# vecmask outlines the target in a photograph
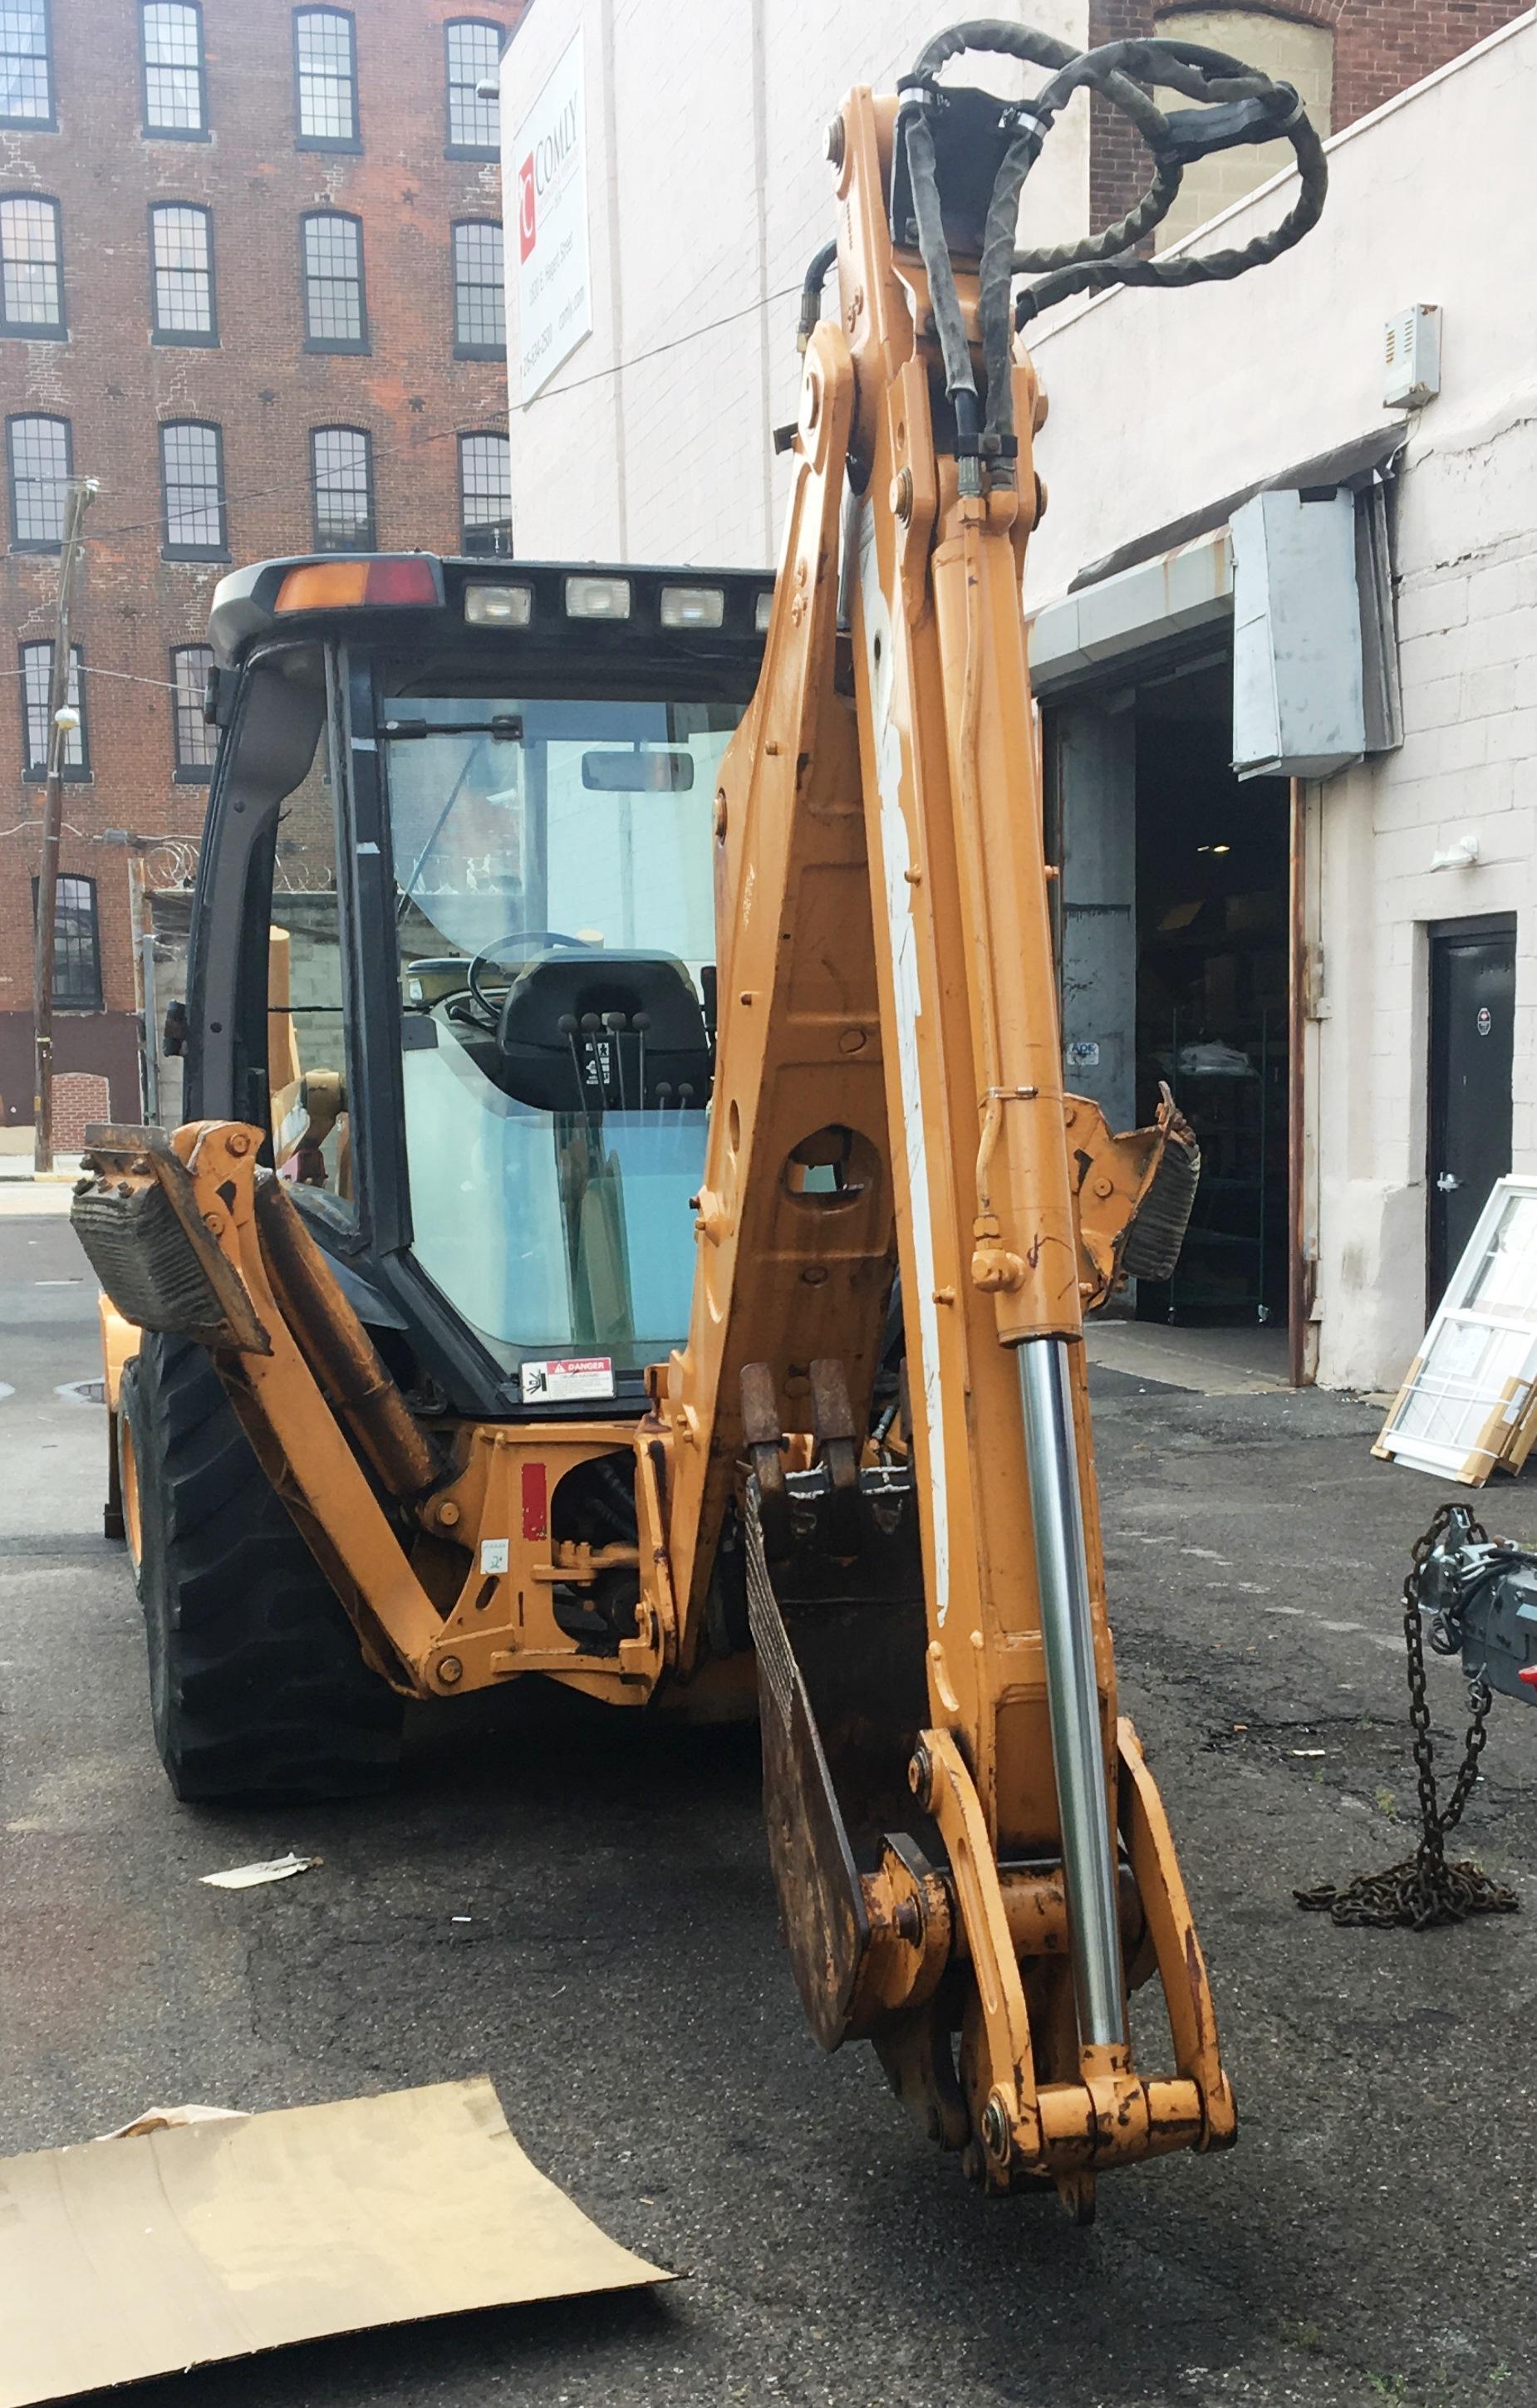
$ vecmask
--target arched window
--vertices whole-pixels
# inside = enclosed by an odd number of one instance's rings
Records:
[[[211,212],[200,206],[179,203],[155,204],[150,211],[151,261],[151,325],[154,341],[163,344],[210,346],[217,342],[214,300]]]
[[[294,25],[297,147],[355,149],[358,145],[357,72],[354,22],[351,15],[334,8],[296,9]]]
[[[1329,28],[1282,16],[1256,7],[1232,6],[1166,10],[1154,20],[1156,35],[1217,50],[1237,57],[1273,79],[1295,86],[1320,137],[1330,132],[1333,76],[1333,34]],[[1290,145],[1282,141],[1260,146],[1243,146],[1210,156],[1186,170],[1175,206],[1155,234],[1156,248],[1165,249],[1293,163]],[[1157,96],[1163,107],[1183,107],[1178,95],[1164,92]]]
[[[144,132],[158,138],[203,139],[208,132],[201,8],[191,0],[141,0],[141,58]]]
[[[307,350],[362,351],[368,348],[361,222],[339,212],[308,214],[301,222],[301,248]]]
[[[459,438],[461,546],[467,555],[511,555],[510,440],[504,433],[464,433]]]
[[[0,10],[0,124],[34,131],[55,130],[55,115],[48,0],[9,0]]]
[[[371,442],[366,431],[346,427],[323,427],[311,430],[311,483],[316,549],[366,551],[374,549],[376,541]]]
[[[16,551],[58,551],[63,538],[66,482],[72,471],[71,422],[53,416],[17,416],[7,423],[11,544]]]
[[[54,902],[54,1003],[60,1010],[99,1011],[103,1007],[96,882],[91,878],[65,874],[57,879]],[[37,911],[38,880],[32,878],[34,925]]]
[[[35,338],[65,338],[65,331],[63,283],[61,214],[57,200],[32,192],[0,196],[0,326],[5,333]]]
[[[204,712],[205,691],[214,659],[209,646],[198,644],[176,648],[170,653],[173,693],[172,711],[174,776],[177,782],[205,782],[210,774],[217,738]]]
[[[221,430],[215,425],[199,422],[170,422],[160,427],[165,503],[165,552],[167,558],[215,559],[226,556],[227,549]]]
[[[455,357],[496,359],[505,355],[505,310],[503,279],[503,229],[494,221],[466,221],[452,226]]]
[[[24,776],[35,781],[46,777],[49,760],[50,723],[50,708],[54,651],[51,640],[22,645],[20,653],[24,718]],[[90,777],[87,728],[82,681],[82,665],[79,646],[71,646],[65,703],[79,714],[79,725],[62,733],[61,771],[65,781],[83,781]]]
[[[503,29],[486,21],[466,19],[450,21],[445,28],[448,131],[448,155],[496,158],[498,152],[498,113],[496,100],[480,97],[480,82],[496,78],[500,56]]]

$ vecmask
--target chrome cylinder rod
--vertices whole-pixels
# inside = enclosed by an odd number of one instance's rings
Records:
[[[1024,1340],[1016,1349],[1025,1428],[1044,1663],[1080,2036],[1085,2044],[1125,2044],[1128,2036],[1123,1995],[1114,1839],[1111,1825],[1095,1656],[1089,1584],[1066,1341],[1042,1338]]]

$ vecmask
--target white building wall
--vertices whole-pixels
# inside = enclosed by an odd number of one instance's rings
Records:
[[[1444,315],[1442,395],[1407,418],[1396,529],[1404,744],[1309,791],[1312,935],[1323,951],[1323,1014],[1310,1034],[1309,1113],[1319,1252],[1320,1378],[1326,1384],[1390,1387],[1405,1370],[1423,1326],[1429,924],[1494,911],[1517,912],[1514,1168],[1537,1171],[1537,323],[1521,193],[1531,191],[1531,127],[1537,121],[1537,20],[1530,14],[1329,144],[1331,188],[1322,226],[1289,256],[1237,282],[1176,294],[1129,290],[1065,308],[1033,345],[1052,407],[1037,452],[1051,506],[1032,546],[1027,591],[1037,603],[1063,591],[1077,571],[1128,540],[1391,421],[1382,400],[1383,322],[1412,301],[1440,303]],[[1236,208],[1199,247],[1243,242],[1290,200],[1287,182]],[[1432,873],[1431,854],[1473,833],[1482,846],[1477,867]]]
[[[501,70],[504,146],[569,40],[584,42],[595,330],[528,406],[512,394],[513,538],[520,554],[757,566],[775,560],[787,471],[772,455],[771,428],[794,416],[800,371],[795,338],[799,282],[811,254],[836,231],[832,177],[824,158],[825,127],[854,83],[890,91],[928,37],[961,14],[952,0],[536,0],[513,39]],[[1087,107],[1079,101],[1054,133],[1028,187],[1027,238],[1055,243],[1084,228],[1087,204]],[[1085,43],[1088,0],[1000,0],[990,13]],[[1023,73],[1005,61],[976,61],[948,70],[1007,92],[1024,89]],[[509,355],[517,361],[516,239],[509,231]],[[509,193],[517,192],[509,146]]]

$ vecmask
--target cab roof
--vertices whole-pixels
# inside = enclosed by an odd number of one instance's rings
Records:
[[[598,633],[604,646],[623,652],[697,648],[703,639],[716,657],[724,651],[753,661],[761,653],[774,580],[771,571],[582,562],[528,562],[496,557],[444,558],[426,553],[332,553],[286,556],[235,570],[216,585],[209,618],[209,640],[218,668],[233,669],[254,641],[279,628],[313,631],[359,624],[381,638],[409,610],[424,636],[464,628],[473,637],[534,635],[543,649],[566,631],[587,645]]]

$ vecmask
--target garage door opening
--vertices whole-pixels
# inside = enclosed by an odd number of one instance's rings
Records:
[[[1077,692],[1049,708],[1046,724],[1048,841],[1059,862],[1058,938],[1066,1083],[1096,1098],[1117,1127],[1147,1122],[1166,1081],[1200,1140],[1203,1175],[1180,1265],[1169,1283],[1140,1282],[1122,1308],[1147,1327],[1189,1333],[1170,1348],[1226,1347],[1267,1384],[1290,1377],[1286,1339],[1292,1266],[1290,1148],[1291,788],[1286,779],[1238,781],[1231,768],[1232,668],[1226,647],[1108,690]]]
[[[1139,690],[1136,708],[1136,1103],[1139,1121],[1156,1109],[1159,1080],[1166,1080],[1200,1140],[1203,1175],[1181,1261],[1170,1283],[1139,1283],[1138,1318],[1184,1324],[1286,1328],[1288,1288],[1288,1098],[1289,782],[1282,779],[1238,781],[1230,769],[1230,672],[1226,664]]]

